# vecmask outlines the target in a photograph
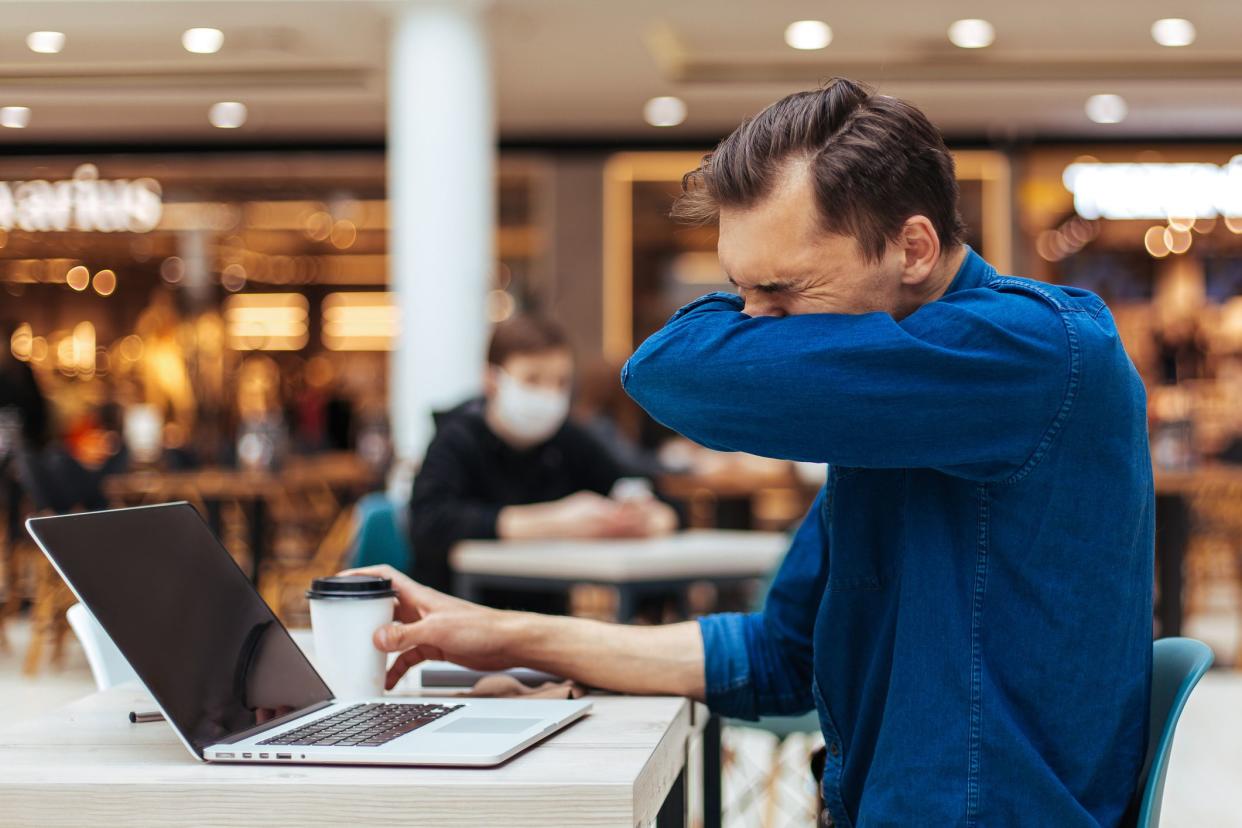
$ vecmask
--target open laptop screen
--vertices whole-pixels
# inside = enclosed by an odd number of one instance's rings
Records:
[[[31,519],[28,523],[31,533],[116,644],[182,736],[201,758],[204,748],[279,715],[330,700],[332,693],[195,510],[185,502],[164,505]]]

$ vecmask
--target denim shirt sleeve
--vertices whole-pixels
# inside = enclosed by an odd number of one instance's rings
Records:
[[[721,293],[708,295],[685,307],[636,351],[622,371],[627,392],[661,423],[706,446],[773,457],[867,468],[934,468],[973,480],[1007,479],[1032,458],[1067,401],[1071,366],[1069,332],[1056,307],[1030,297],[983,288],[951,293],[898,322],[886,313],[801,315],[779,318],[746,316],[739,296]]]
[[[699,621],[704,647],[707,703],[713,711],[730,717],[753,720],[762,715],[796,715],[814,709],[811,687],[813,663],[812,634],[828,575],[828,555],[823,541],[825,490],[821,491],[797,532],[771,587],[762,613],[729,613],[704,616]]]

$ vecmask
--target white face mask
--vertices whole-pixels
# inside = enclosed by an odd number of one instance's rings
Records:
[[[502,429],[510,436],[531,444],[541,442],[552,436],[566,420],[570,405],[570,395],[566,392],[552,391],[529,386],[512,377],[502,370],[498,370],[496,394],[491,403],[492,414]]]

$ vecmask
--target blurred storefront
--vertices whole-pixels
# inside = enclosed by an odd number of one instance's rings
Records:
[[[1018,220],[1028,253],[1025,270],[1035,276],[1092,290],[1109,302],[1124,342],[1149,389],[1154,457],[1158,469],[1186,469],[1205,457],[1242,460],[1242,269],[1242,160],[1237,146],[1087,146],[1037,149],[1027,156],[1018,193]]]
[[[384,157],[380,152],[283,152],[271,153],[101,155],[3,159],[0,163],[0,297],[12,354],[31,365],[56,414],[55,431],[65,435],[83,460],[98,461],[117,446],[96,441],[100,434],[121,435],[141,457],[153,439],[191,463],[271,463],[273,450],[360,449],[383,462],[386,407],[387,358],[401,327],[388,285]],[[499,320],[531,300],[547,271],[540,229],[531,218],[539,209],[538,166],[515,158],[500,170],[498,257],[488,312]],[[289,426],[247,454],[242,425],[270,421]]]

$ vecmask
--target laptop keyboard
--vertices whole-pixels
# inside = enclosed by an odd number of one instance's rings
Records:
[[[434,704],[397,703],[373,703],[354,705],[329,716],[257,743],[261,745],[290,746],[344,746],[377,747],[439,719],[464,705],[448,706]]]

